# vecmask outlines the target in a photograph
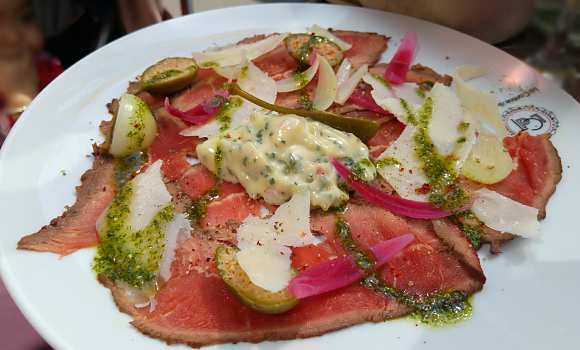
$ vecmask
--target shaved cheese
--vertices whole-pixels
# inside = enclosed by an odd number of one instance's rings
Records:
[[[341,50],[345,51],[349,50],[352,46],[352,45],[345,41],[332,34],[331,32],[315,24],[308,28],[308,30],[318,36],[324,37],[325,38],[336,44]]]
[[[417,193],[416,189],[420,188],[425,184],[429,182],[423,171],[420,162],[415,153],[415,143],[413,137],[415,130],[414,126],[408,124],[397,140],[393,143],[378,157],[377,161],[387,158],[396,160],[395,164],[379,167],[377,171],[395,190],[402,198],[419,201],[427,201],[429,197],[425,194]]]
[[[250,61],[245,68],[241,70],[239,77],[237,81],[241,89],[267,102],[272,104],[275,102],[277,94],[277,86],[275,81],[267,74],[261,70],[254,64]],[[253,105],[257,108],[259,106]]]
[[[353,66],[351,62],[346,58],[341,62],[341,63],[336,73],[337,81],[337,86],[339,87],[350,77]]]
[[[456,75],[453,80],[457,94],[460,99],[462,104],[466,111],[479,121],[485,124],[491,128],[499,139],[502,139],[508,134],[504,123],[500,115],[496,100],[491,94],[480,91],[470,86],[466,83],[460,77]]]
[[[244,55],[251,60],[252,60],[272,50],[282,43],[282,41],[286,38],[287,34],[274,34],[262,40],[253,43],[245,44],[241,44],[229,47],[211,51],[206,51],[198,53],[193,53],[193,57],[197,62],[199,64],[203,66],[204,63],[213,64],[220,66],[230,66],[242,63]]]
[[[302,89],[313,79],[319,67],[320,61],[320,57],[319,54],[312,65],[308,69],[303,72],[293,74],[291,77],[277,81],[276,83],[277,91],[280,92],[288,92]]]
[[[171,265],[175,256],[175,251],[178,242],[189,238],[191,234],[191,228],[190,223],[185,214],[176,213],[172,221],[168,223],[165,229],[165,247],[159,266],[159,276],[166,281],[171,277]]]
[[[315,239],[310,230],[310,193],[307,191],[294,194],[292,198],[286,203],[282,204],[270,218],[262,219],[251,216],[246,219],[239,228],[237,233],[238,247],[243,250],[260,244],[273,243],[288,246],[298,247],[314,243]]]
[[[368,73],[363,76],[363,81],[372,86],[371,95],[376,103],[382,108],[392,113],[398,120],[404,124],[408,124],[407,117],[408,112],[404,105],[405,101],[411,113],[417,112],[424,99],[418,95],[416,91],[416,84],[412,83],[404,83],[394,86],[389,85],[384,79],[373,74]]]
[[[455,71],[457,76],[466,81],[480,77],[486,74],[487,74],[487,70],[484,68],[480,66],[472,65],[461,65],[463,66],[458,66]]]
[[[320,61],[318,82],[313,103],[313,108],[315,109],[324,111],[331,106],[335,99],[337,94],[337,78],[333,69],[326,59],[321,56],[317,57]]]
[[[237,79],[238,84],[242,89],[259,98],[270,103],[275,103],[277,92],[276,82],[264,72],[254,65],[251,61],[247,61],[245,66],[239,69]],[[248,122],[251,114],[256,110],[261,109],[260,107],[246,100],[242,99],[239,107],[233,108],[230,113],[231,121],[229,127],[233,129]],[[207,138],[219,134],[221,125],[219,121],[215,118],[202,126],[193,126],[182,131],[180,134],[184,136],[194,136]]]
[[[433,100],[433,109],[432,116],[429,122],[428,129],[428,133],[438,153],[443,156],[447,156],[453,153],[459,139],[463,137],[463,133],[459,130],[459,124],[465,121],[463,116],[463,112],[460,101],[450,88],[440,83],[436,83],[431,90],[431,96]]]
[[[474,193],[475,199],[474,203],[471,209],[475,216],[487,226],[501,232],[506,232],[524,237],[533,238],[537,238],[540,234],[539,230],[538,209],[522,204],[489,189],[483,188]]]
[[[368,65],[364,64],[357,69],[345,82],[341,84],[338,88],[337,94],[335,102],[343,105],[353,92],[358,84],[362,78],[368,71]]]
[[[306,191],[294,195],[289,201],[281,205],[270,218],[258,218],[253,216],[247,217],[237,231],[238,246],[240,250],[237,254],[238,261],[253,283],[272,292],[276,292],[286,287],[291,277],[291,263],[290,258],[291,250],[287,247],[298,247],[319,242],[312,234],[310,230],[310,193]]]
[[[133,195],[131,200],[129,217],[128,218],[128,226],[135,231],[141,230],[145,228],[156,214],[160,210],[166,206],[171,202],[171,195],[167,190],[162,178],[161,169],[162,161],[158,160],[152,164],[142,173],[138,175],[132,180],[133,188]]]
[[[213,67],[213,70],[219,75],[229,80],[230,81],[234,80],[235,78],[239,76],[242,65],[240,64],[241,65],[225,66],[217,66]]]
[[[286,247],[278,245],[264,245],[262,246],[255,246],[251,248],[239,251],[236,255],[238,262],[249,278],[252,283],[262,288],[275,293],[287,287],[292,275],[290,255],[292,250]]]

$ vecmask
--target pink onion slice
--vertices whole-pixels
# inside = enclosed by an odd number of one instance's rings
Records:
[[[362,270],[358,268],[352,256],[345,256],[333,260],[327,261],[306,270],[302,272],[291,280],[288,287],[291,293],[297,298],[302,299],[308,297],[317,295],[345,287],[363,278],[364,274]],[[370,248],[375,258],[375,267],[379,267],[383,265],[415,239],[412,234],[404,234],[404,235],[382,242]]]
[[[420,202],[406,199],[388,194],[381,191],[356,179],[346,166],[335,159],[332,159],[332,163],[340,177],[357,192],[368,202],[384,208],[395,214],[407,217],[419,219],[436,219],[446,217],[452,214],[440,208],[434,207],[431,203],[425,202]]]
[[[394,84],[400,84],[405,82],[407,73],[413,60],[416,51],[417,39],[416,33],[412,32],[407,32],[385,71],[384,78],[388,81]]]
[[[164,102],[164,106],[170,114],[194,125],[201,125],[207,123],[220,109],[227,100],[227,94],[222,94],[218,93],[204,102],[186,111],[182,111],[172,106],[167,97]]]
[[[388,112],[378,105],[372,97],[359,89],[355,89],[349,98],[348,102],[363,108],[370,111],[383,115],[392,115],[392,113]]]

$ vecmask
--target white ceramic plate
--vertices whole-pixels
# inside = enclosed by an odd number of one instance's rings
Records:
[[[166,56],[183,55],[215,45],[229,44],[251,34],[303,30],[312,23],[339,28],[383,33],[394,38],[382,61],[391,56],[398,41],[406,31],[417,31],[421,48],[416,61],[429,65],[441,72],[452,73],[455,66],[468,63],[481,65],[489,69],[490,74],[477,82],[480,86],[496,92],[499,101],[515,96],[521,87],[537,87],[539,92],[502,106],[502,110],[524,106],[537,106],[545,110],[519,109],[517,117],[526,119],[535,114],[548,118],[542,111],[549,110],[559,121],[559,129],[552,138],[563,160],[564,177],[548,207],[548,217],[542,224],[543,238],[537,241],[518,240],[507,245],[503,254],[492,258],[482,249],[482,264],[489,281],[473,300],[475,311],[472,319],[459,325],[440,329],[417,326],[413,321],[405,319],[376,324],[365,324],[306,340],[216,346],[215,348],[314,349],[424,349],[517,349],[576,348],[580,342],[580,253],[580,233],[576,219],[580,194],[580,152],[578,146],[580,127],[580,106],[567,94],[538,77],[529,67],[503,52],[470,37],[442,27],[410,18],[359,8],[317,5],[295,5],[281,4],[241,7],[207,12],[176,19],[139,31],[114,42],[90,55],[69,69],[38,96],[14,128],[0,153],[0,246],[2,275],[12,295],[29,320],[53,347],[61,349],[164,349],[166,344],[140,334],[128,324],[129,318],[117,310],[107,290],[98,284],[89,266],[94,250],[88,249],[61,259],[54,255],[16,251],[16,243],[23,234],[36,231],[74,201],[74,190],[82,173],[90,164],[91,143],[99,138],[97,128],[99,121],[108,117],[105,104],[123,92],[128,82],[153,62]]]

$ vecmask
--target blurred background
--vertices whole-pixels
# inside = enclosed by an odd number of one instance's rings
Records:
[[[0,0],[0,147],[19,116],[42,89],[66,69],[88,54],[111,41],[141,28],[182,15],[226,7],[279,1],[233,0]],[[301,2],[322,3],[326,2],[355,6],[363,6],[425,19],[459,30],[488,42],[527,62],[548,78],[554,80],[580,102],[580,19],[577,14],[580,10],[580,0],[492,0],[480,1],[446,0],[329,0]],[[15,307],[0,280],[0,348],[6,350],[51,349],[48,345],[35,333]]]

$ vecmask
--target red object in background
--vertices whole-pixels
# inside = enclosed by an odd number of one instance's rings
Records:
[[[64,71],[64,69],[59,59],[45,52],[42,52],[35,57],[35,61],[37,70],[38,80],[38,90],[41,91],[45,87],[53,80]]]
[[[45,52],[40,52],[35,58],[35,62],[38,79],[38,92],[45,88],[48,84],[64,71],[64,69],[59,59]],[[0,146],[2,145],[10,130],[16,121],[16,116],[8,114],[7,112],[2,110],[4,106],[0,105]],[[0,96],[0,101],[2,100],[2,96]]]

